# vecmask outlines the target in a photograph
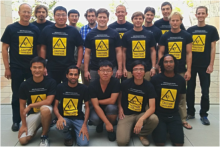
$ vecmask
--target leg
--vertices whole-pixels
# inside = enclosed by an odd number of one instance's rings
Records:
[[[105,108],[104,113],[105,111],[106,116],[108,119],[112,124],[113,125],[117,124],[116,123],[117,116],[118,112],[118,108],[117,105],[107,105]]]
[[[91,78],[90,82],[92,82],[99,77],[98,72],[99,71],[94,70],[90,70],[90,74]]]
[[[52,118],[52,113],[53,109],[52,111],[52,106],[43,105],[45,106],[41,106],[40,109],[41,117],[42,131],[42,135],[47,135],[48,131],[49,130]]]
[[[127,79],[132,78],[132,76],[131,72],[128,71],[127,74]]]
[[[117,71],[117,67],[113,67],[113,75],[111,76],[115,77]]]
[[[72,136],[70,131],[68,130],[73,127],[73,125],[70,119],[64,117],[64,118],[66,122],[66,127],[63,123],[64,127],[63,130],[59,130],[57,127],[57,130],[62,133],[63,133],[65,141],[66,140],[68,140],[72,139]]]
[[[151,77],[150,75],[150,71],[147,71],[145,74],[144,79],[148,81],[150,81]]]
[[[102,121],[96,113],[92,105],[90,108],[90,114],[89,119],[92,123],[93,125],[97,126],[102,123]]]

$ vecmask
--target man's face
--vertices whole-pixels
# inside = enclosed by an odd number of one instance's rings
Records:
[[[175,64],[173,59],[174,58],[170,56],[166,56],[164,59],[163,63],[165,71],[167,72],[171,72],[175,70],[174,69]]]
[[[200,22],[204,22],[206,18],[208,15],[206,12],[206,9],[204,8],[199,8],[196,13],[195,15],[198,21]]]
[[[47,16],[46,11],[44,8],[41,8],[37,10],[36,16],[38,20],[45,20]]]
[[[66,25],[67,17],[67,15],[65,11],[61,10],[57,10],[55,13],[54,18],[57,25],[61,26]]]
[[[142,25],[144,21],[143,17],[140,15],[141,16],[137,16],[132,19],[132,20],[134,27],[138,28],[142,27]]]
[[[106,27],[109,20],[109,17],[108,19],[107,14],[103,13],[99,13],[97,19],[98,25],[101,27]]]
[[[106,81],[110,80],[111,76],[113,75],[113,71],[111,67],[107,66],[103,66],[99,68],[98,73],[100,77],[100,79],[104,80],[102,81]]]
[[[134,79],[138,80],[142,80],[144,77],[145,73],[145,69],[143,65],[140,64],[135,66],[134,65],[132,74],[134,78]]]
[[[172,11],[171,7],[168,5],[166,5],[161,8],[163,17],[166,18],[168,18]]]
[[[87,15],[86,20],[87,18],[87,20],[90,25],[94,25],[96,21],[96,17],[95,12],[88,12]]]
[[[76,69],[69,69],[69,73],[67,75],[66,73],[66,78],[67,78],[69,83],[74,84],[78,83],[79,73],[78,75],[78,70]]]
[[[71,24],[76,24],[78,22],[79,18],[78,14],[76,13],[70,13],[69,17],[68,15],[68,19],[70,23]]]
[[[145,13],[145,22],[149,23],[153,23],[152,22],[154,18],[154,13],[153,13],[150,11],[149,11]]]
[[[24,5],[21,6],[19,12],[18,13],[20,17],[20,20],[25,22],[29,22],[30,19],[32,14],[32,11],[29,5],[24,4]]]
[[[118,20],[120,21],[124,21],[125,19],[125,17],[127,14],[125,7],[119,6],[116,8],[116,12],[115,15],[116,15]]]
[[[182,20],[181,20],[179,15],[173,15],[170,20],[169,22],[170,24],[172,29],[179,29],[181,24],[182,24]]]
[[[32,64],[32,65],[30,69],[32,73],[33,77],[40,77],[44,75],[44,72],[45,68],[43,64],[44,63],[39,62],[35,62],[33,63]]]

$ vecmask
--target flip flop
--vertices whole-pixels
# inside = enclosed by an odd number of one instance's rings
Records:
[[[183,127],[189,130],[193,129],[192,128],[192,127],[193,126],[189,127],[190,125],[186,122],[184,122],[183,125]]]

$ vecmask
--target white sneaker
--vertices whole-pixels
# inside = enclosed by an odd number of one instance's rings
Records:
[[[47,136],[45,136],[41,137],[40,147],[41,146],[48,147],[49,145],[49,140]]]

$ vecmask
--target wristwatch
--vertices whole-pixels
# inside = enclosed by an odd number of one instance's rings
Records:
[[[151,68],[156,70],[156,67],[153,67]]]

